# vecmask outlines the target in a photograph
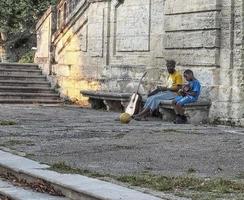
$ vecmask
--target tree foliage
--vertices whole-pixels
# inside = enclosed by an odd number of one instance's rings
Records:
[[[36,45],[35,27],[38,20],[40,18],[50,5],[56,4],[56,0],[0,0],[0,44],[1,48],[3,48],[6,55],[5,58],[0,58],[0,60],[17,61],[24,55],[31,50],[32,47]]]
[[[55,4],[57,0],[1,0],[0,3],[0,31],[3,32],[9,32],[7,33],[16,32],[23,32],[27,30],[33,30],[35,26],[35,24],[38,19],[48,7],[51,4]]]

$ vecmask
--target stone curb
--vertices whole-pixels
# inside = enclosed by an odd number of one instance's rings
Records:
[[[49,166],[31,160],[26,158],[11,154],[0,150],[0,173],[12,173],[15,175],[22,177],[24,176],[33,180],[40,179],[45,181],[62,192],[67,198],[74,200],[84,199],[89,200],[133,200],[160,200],[161,198],[156,197],[124,187],[120,186],[107,182],[79,175],[71,174],[63,174],[49,170],[48,171]]]

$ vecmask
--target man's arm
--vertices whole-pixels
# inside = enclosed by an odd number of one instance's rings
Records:
[[[161,91],[167,91],[169,89],[165,86],[157,86],[157,89]]]
[[[181,89],[182,85],[178,85],[176,86],[171,87],[161,86],[157,86],[157,90],[158,89],[161,91],[167,91],[168,90],[169,91],[176,92]]]
[[[177,92],[181,89],[182,85],[178,85],[174,86],[166,89],[173,92]]]

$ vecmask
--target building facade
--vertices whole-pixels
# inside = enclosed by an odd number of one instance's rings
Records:
[[[149,73],[141,89],[141,93],[146,93],[151,87],[164,81],[166,75],[164,66],[167,59],[176,59],[178,69],[183,71],[188,68],[193,70],[196,76],[201,82],[203,86],[202,97],[211,99],[212,103],[209,116],[211,120],[240,124],[244,124],[244,78],[243,35],[244,25],[243,20],[244,0],[239,0],[60,0],[56,6],[49,8],[37,25],[37,44],[36,61],[42,66],[43,70],[56,84],[63,96],[68,96],[82,102],[81,89],[129,92],[134,91],[142,74],[145,70]]]

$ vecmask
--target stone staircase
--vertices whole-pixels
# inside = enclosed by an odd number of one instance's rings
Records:
[[[64,102],[60,98],[59,94],[52,88],[50,84],[42,73],[41,69],[39,69],[38,65],[32,64],[3,63],[0,63],[0,104],[6,103],[15,104],[58,104]]]

